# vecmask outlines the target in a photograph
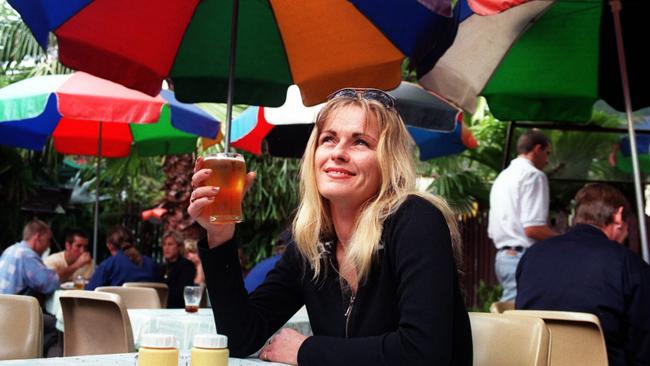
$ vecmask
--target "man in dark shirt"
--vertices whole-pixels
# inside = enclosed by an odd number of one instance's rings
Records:
[[[582,188],[576,195],[575,226],[565,234],[540,242],[527,251],[520,262],[516,274],[518,291],[515,305],[517,309],[529,309],[583,312],[595,314],[600,320],[604,333],[610,365],[650,365],[650,267],[637,255],[621,244],[627,236],[627,216],[631,207],[624,196],[613,187],[603,184],[591,184]]]

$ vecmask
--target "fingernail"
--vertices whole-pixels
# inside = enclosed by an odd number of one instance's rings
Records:
[[[204,175],[210,175],[211,173],[212,172],[208,170],[204,172]]]
[[[218,187],[212,187],[212,188],[211,190],[216,193],[217,192],[219,192],[220,188]]]
[[[208,197],[209,202],[210,201],[212,201],[216,198],[214,197]]]

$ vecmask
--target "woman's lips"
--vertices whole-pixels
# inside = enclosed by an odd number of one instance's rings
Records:
[[[343,178],[348,177],[355,176],[355,174],[345,169],[341,168],[326,168],[325,171],[328,176],[335,178]]]

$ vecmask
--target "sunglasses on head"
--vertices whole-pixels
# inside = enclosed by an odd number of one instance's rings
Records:
[[[343,88],[331,94],[327,99],[330,100],[337,98],[359,98],[376,101],[383,105],[386,109],[396,109],[396,99],[392,96],[382,90],[370,88]]]

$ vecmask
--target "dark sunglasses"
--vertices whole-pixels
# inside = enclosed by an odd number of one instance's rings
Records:
[[[343,88],[331,94],[328,98],[330,100],[341,97],[344,98],[359,98],[376,101],[383,105],[385,108],[390,109],[396,110],[396,99],[392,96],[382,90],[369,88]]]

